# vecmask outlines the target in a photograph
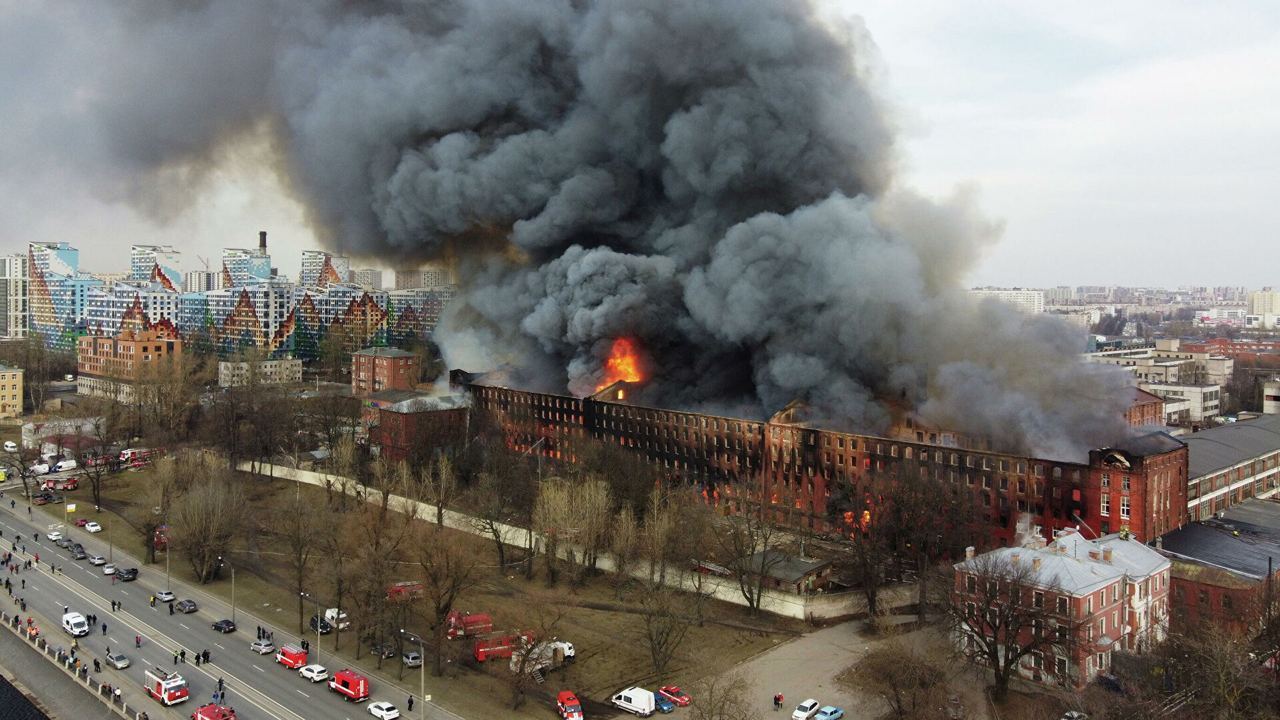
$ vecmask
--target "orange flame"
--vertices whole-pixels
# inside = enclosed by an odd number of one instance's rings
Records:
[[[610,355],[605,362],[603,379],[596,388],[596,393],[617,381],[636,382],[641,382],[643,377],[640,367],[640,361],[638,352],[634,342],[627,338],[618,338],[612,343]]]

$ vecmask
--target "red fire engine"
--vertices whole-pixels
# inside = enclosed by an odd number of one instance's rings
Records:
[[[237,716],[235,710],[230,707],[211,703],[200,707],[191,715],[191,720],[237,720]]]
[[[510,658],[517,648],[531,645],[533,641],[533,634],[527,631],[516,633],[503,633],[475,639],[473,653],[476,661],[482,663],[489,659],[496,658]]]
[[[403,601],[415,597],[420,597],[424,591],[423,583],[416,581],[399,581],[387,587],[387,599],[390,601]]]
[[[453,611],[446,617],[446,637],[451,640],[463,637],[472,637],[493,632],[493,621],[490,615],[482,613],[462,613],[458,611]]]
[[[583,720],[584,716],[582,710],[581,704],[574,693],[569,690],[563,690],[558,694],[556,706],[559,714],[562,720]]]
[[[344,669],[335,673],[329,683],[329,688],[349,701],[360,702],[367,700],[370,696],[370,686],[368,678],[349,669]]]
[[[297,669],[307,664],[307,651],[297,645],[287,644],[280,647],[276,655],[276,661],[288,668],[293,669]]]
[[[63,478],[48,479],[42,484],[42,489],[47,490],[74,491],[78,489],[79,478],[75,476]]]
[[[189,693],[186,681],[182,676],[176,673],[171,673],[161,668],[157,667],[145,671],[145,685],[147,693],[164,705],[173,705],[188,699]]]

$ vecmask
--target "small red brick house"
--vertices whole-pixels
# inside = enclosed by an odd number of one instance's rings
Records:
[[[398,348],[386,347],[369,347],[352,354],[352,392],[355,397],[365,397],[384,390],[412,390],[418,379],[418,359],[414,354]]]

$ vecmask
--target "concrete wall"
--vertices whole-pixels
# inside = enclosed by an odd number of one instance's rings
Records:
[[[765,589],[761,598],[760,609],[777,615],[806,620],[824,620],[865,614],[867,610],[864,595],[859,592],[828,593],[804,596]],[[236,467],[240,470],[341,491],[372,502],[380,499],[380,493],[362,486],[347,478],[336,475],[244,461]],[[701,592],[717,600],[743,606],[748,605],[735,579],[704,575],[668,565],[665,573],[654,570],[665,577],[667,585],[691,592]],[[498,530],[505,544],[517,547],[543,547],[544,539],[541,534],[519,526],[499,524]],[[474,517],[447,508],[444,513],[444,526],[490,539],[488,532],[481,528]],[[880,594],[881,607],[888,608],[916,603],[916,587],[912,585],[886,587]],[[436,506],[393,495],[389,501],[392,507],[403,512],[415,512],[420,517],[435,519]],[[616,572],[616,564],[612,554],[600,553],[596,567],[607,572]],[[648,563],[641,563],[629,572],[634,578],[648,579],[650,571]],[[561,541],[561,557],[572,547]]]

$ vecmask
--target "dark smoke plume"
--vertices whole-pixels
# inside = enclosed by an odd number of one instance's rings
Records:
[[[894,132],[869,78],[876,51],[863,27],[823,22],[800,0],[448,0],[415,2],[209,1],[178,4],[137,2],[116,11],[90,6],[103,28],[93,40],[119,44],[121,60],[97,70],[95,103],[110,161],[135,170],[125,191],[133,199],[197,192],[201,173],[221,147],[246,133],[269,132],[283,171],[330,243],[351,253],[409,261],[449,254],[460,262],[466,291],[439,332],[451,364],[474,370],[508,367],[527,384],[584,394],[594,389],[613,338],[635,337],[654,380],[645,401],[767,414],[798,398],[807,401],[813,418],[875,430],[886,425],[891,407],[911,407],[935,424],[989,434],[1006,448],[1069,456],[1119,435],[1125,377],[1074,361],[1080,341],[1064,324],[969,300],[959,281],[1000,228],[977,215],[966,192],[940,203],[914,195],[893,183]]]

